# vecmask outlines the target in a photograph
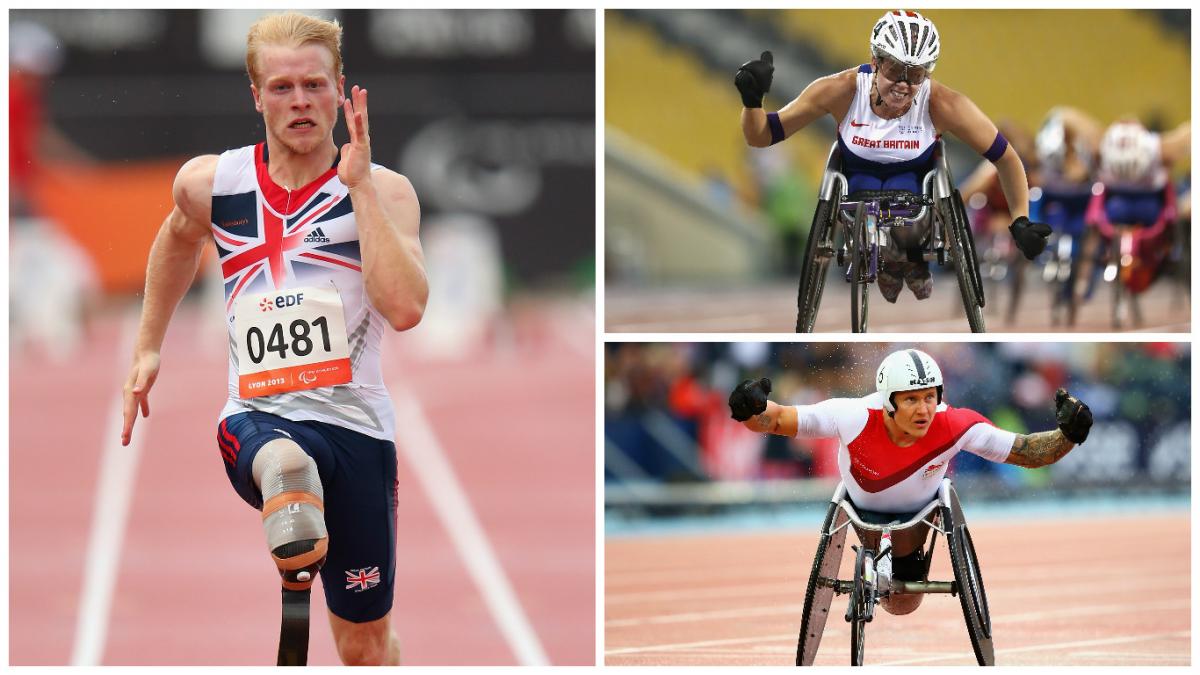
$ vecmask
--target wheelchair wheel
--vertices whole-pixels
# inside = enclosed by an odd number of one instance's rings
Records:
[[[861,547],[856,557],[853,588],[850,603],[851,608],[849,617],[851,625],[851,666],[862,666],[864,661],[865,647],[865,624],[871,620],[873,599],[871,595],[874,591],[873,587],[864,580],[864,573],[868,566],[874,570],[874,552]]]
[[[990,616],[982,575],[972,540],[955,493],[952,492],[952,508],[944,510],[943,521],[951,525],[947,541],[961,605],[968,632],[978,664],[982,666],[995,665]]]
[[[983,282],[978,260],[972,229],[960,194],[956,189],[954,204],[957,208],[958,220],[962,227],[964,248],[975,285],[977,296],[978,306],[983,309],[986,305],[986,301]]]
[[[867,329],[868,292],[870,287],[868,279],[871,252],[866,235],[866,219],[864,213],[864,206],[861,202],[856,210],[852,228],[851,245],[851,308],[852,332],[857,333],[865,333]]]
[[[798,314],[795,332],[812,332],[821,300],[826,274],[832,253],[832,241],[833,225],[837,216],[836,210],[840,200],[840,188],[835,188],[831,199],[820,201],[816,209],[808,237],[802,266],[797,298]]]
[[[822,527],[821,535],[806,591],[801,630],[799,634],[796,657],[796,666],[810,666],[814,663],[835,593],[835,586],[843,554],[847,528],[843,527],[847,519],[845,513],[835,504],[831,503]],[[836,533],[829,535],[830,529],[837,529]]]
[[[959,193],[956,189],[952,196],[942,200],[942,211],[944,215],[948,241],[952,249],[959,289],[971,331],[978,333],[986,331],[982,309],[984,305],[983,288],[975,253],[973,239]]]

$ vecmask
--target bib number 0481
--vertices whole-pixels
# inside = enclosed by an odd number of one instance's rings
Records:
[[[264,336],[263,331],[257,326],[250,326],[245,338],[248,354],[252,362],[257,364],[262,362],[268,351],[277,353],[280,359],[287,359],[289,348],[294,356],[308,356],[314,348],[314,342],[310,335],[314,328],[319,328],[320,338],[323,351],[327,353],[331,351],[328,322],[326,317],[322,316],[310,322],[302,318],[292,321],[288,326],[288,332],[291,338],[290,343],[285,336],[283,324],[275,323],[270,331],[269,337]]]
[[[348,383],[353,379],[343,307],[339,293],[333,287],[303,287],[246,295],[238,300],[235,309],[235,328],[240,397],[250,398]]]

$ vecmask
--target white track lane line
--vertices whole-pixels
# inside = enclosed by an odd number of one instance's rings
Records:
[[[1070,642],[1060,642],[1005,649],[996,649],[995,653],[997,657],[1005,655],[1050,650],[1062,650],[1103,645],[1124,644],[1154,640],[1158,640],[1178,638],[1190,638],[1190,630],[1171,632]],[[955,654],[902,660],[870,665],[874,666],[907,665],[948,660],[954,660],[963,658],[963,654]]]
[[[118,579],[118,569],[143,440],[147,435],[149,418],[138,418],[129,446],[123,447],[120,442],[123,420],[123,395],[120,388],[124,380],[115,378],[112,383],[115,394],[110,401],[108,417],[109,423],[104,430],[103,449],[93,508],[89,542],[85,553],[80,605],[71,660],[72,665],[99,665],[103,657],[113,596]],[[119,369],[127,368],[137,327],[139,312],[134,308],[124,320],[116,358]]]
[[[513,652],[520,666],[550,666],[544,650],[470,505],[469,501],[415,396],[405,386],[389,383],[397,418],[397,446],[404,454],[487,605],[497,625]]]

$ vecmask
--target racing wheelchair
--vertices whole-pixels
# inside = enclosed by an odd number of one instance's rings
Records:
[[[849,603],[845,618],[851,625],[851,665],[863,666],[866,624],[872,621],[876,604],[885,599],[903,594],[928,593],[949,593],[959,597],[969,636],[979,665],[995,665],[990,616],[982,577],[969,530],[956,492],[950,480],[943,479],[936,498],[906,521],[883,524],[868,523],[858,512],[848,497],[844,483],[839,483],[827,511],[807,587],[796,655],[796,666],[810,666],[814,664],[834,596],[849,595]],[[925,555],[925,573],[920,581],[899,581],[891,578],[891,533],[927,525],[932,532]],[[928,581],[928,570],[938,533],[945,536],[954,573],[954,581]],[[845,547],[846,531],[854,526],[861,545],[853,548],[856,552],[852,579],[839,579],[839,570]],[[863,533],[879,533],[880,550],[872,550],[863,539]]]
[[[1099,261],[1103,269],[1103,280],[1111,284],[1113,292],[1111,321],[1114,329],[1122,329],[1126,316],[1134,326],[1142,325],[1142,315],[1138,298],[1161,275],[1179,233],[1173,228],[1176,220],[1175,188],[1169,183],[1161,189],[1159,213],[1153,222],[1134,224],[1113,223],[1106,209],[1106,201],[1111,190],[1100,183],[1095,189],[1085,217],[1093,229],[1089,234],[1090,239],[1085,246],[1090,255],[1084,259],[1091,262],[1097,247],[1102,252]]]
[[[944,144],[939,138],[934,150],[934,168],[923,177],[921,195],[898,190],[862,191],[848,195],[848,182],[841,170],[841,153],[835,141],[828,157],[816,209],[809,234],[799,282],[796,332],[812,332],[821,299],[830,262],[835,259],[851,289],[851,323],[853,332],[866,332],[868,291],[877,278],[884,248],[890,238],[904,244],[909,256],[944,265],[948,258],[955,266],[964,309],[972,332],[985,332],[983,313],[985,298],[970,225],[959,191],[953,188],[952,177],[944,155]]]

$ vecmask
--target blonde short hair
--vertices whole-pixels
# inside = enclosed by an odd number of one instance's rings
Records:
[[[340,50],[342,34],[342,26],[335,20],[325,20],[293,12],[282,14],[269,15],[260,19],[251,26],[247,38],[246,67],[248,76],[253,84],[257,85],[259,76],[257,58],[258,54],[262,47],[269,45],[297,48],[310,43],[315,43],[325,46],[332,54],[335,77],[339,78],[342,74],[342,59]]]

